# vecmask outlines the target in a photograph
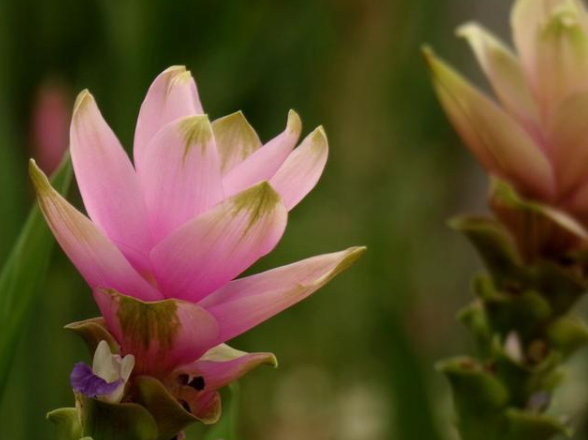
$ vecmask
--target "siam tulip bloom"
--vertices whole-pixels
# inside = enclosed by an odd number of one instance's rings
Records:
[[[588,14],[581,0],[517,0],[512,11],[512,26],[516,51],[512,51],[496,37],[474,22],[460,27],[457,33],[469,42],[498,99],[498,103],[488,98],[429,50],[424,50],[433,75],[436,91],[447,114],[468,147],[488,172],[512,185],[520,197],[550,207],[542,213],[584,242],[588,241],[588,235],[585,229],[588,225],[588,136],[585,128],[588,117]],[[504,212],[499,212],[511,226],[515,219]]]
[[[252,276],[234,279],[276,246],[285,229],[289,210],[296,206],[317,183],[327,160],[328,144],[323,128],[317,128],[296,148],[301,129],[300,118],[291,110],[285,130],[264,145],[240,112],[211,122],[202,110],[194,80],[183,67],[172,67],[159,75],[150,88],[139,113],[134,144],[134,166],[100,113],[91,93],[82,91],[75,105],[71,128],[70,151],[78,184],[89,218],[79,212],[55,191],[33,161],[30,169],[42,211],[62,248],[91,287],[103,318],[73,325],[77,328],[93,328],[122,356],[135,356],[133,375],[155,377],[195,417],[208,422],[217,420],[220,406],[217,390],[261,363],[275,364],[275,357],[268,353],[243,353],[223,344],[312,294],[359,257],[365,248],[356,248],[312,258]]]

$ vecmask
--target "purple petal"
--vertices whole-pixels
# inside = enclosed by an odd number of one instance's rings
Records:
[[[100,377],[94,374],[92,368],[83,362],[78,362],[74,367],[70,375],[70,383],[74,391],[81,393],[88,397],[92,398],[103,395],[109,395],[115,391],[122,382],[122,378],[110,384]]]

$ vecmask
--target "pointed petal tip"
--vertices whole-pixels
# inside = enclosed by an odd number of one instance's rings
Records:
[[[351,267],[357,261],[364,255],[367,250],[367,246],[357,246],[349,248],[345,251],[347,254],[327,276],[329,280],[333,278],[337,275]]]
[[[302,128],[302,123],[301,119],[296,111],[292,110],[290,110],[288,114],[288,118],[287,125],[288,128],[291,133],[299,134],[301,132]]]
[[[443,75],[443,70],[448,68],[443,60],[438,57],[436,53],[431,46],[427,45],[422,45],[421,49],[424,59],[435,83],[439,80],[439,77]]]
[[[468,39],[473,37],[484,28],[477,22],[473,21],[469,21],[457,27],[455,31],[455,35],[460,38]]]
[[[214,120],[212,123],[215,128],[222,124],[225,124],[229,122],[240,123],[250,126],[250,125],[245,116],[242,110],[239,110],[232,113]]]
[[[187,69],[185,65],[174,65],[169,67],[162,73],[181,73],[187,71]]]
[[[240,121],[244,121],[248,123],[248,122],[242,110],[238,110],[226,116],[217,119],[217,121],[222,120],[220,121],[227,119],[236,119]]]
[[[321,125],[315,129],[311,134],[313,142],[313,144],[320,147],[325,146],[329,147],[328,146],[328,138],[325,130],[323,126]]]
[[[341,259],[336,265],[336,266],[324,274],[324,275],[313,282],[312,285],[323,285],[329,282],[337,276],[348,269],[356,263],[363,255],[367,251],[367,247],[363,246],[354,246],[340,253],[345,254]]]
[[[37,193],[40,195],[45,193],[51,190],[51,186],[49,181],[47,177],[43,171],[39,168],[34,159],[29,159],[29,175]]]
[[[269,353],[264,363],[267,365],[274,367],[272,368],[277,368],[279,367],[279,363],[277,358],[273,353]]]
[[[443,73],[443,71],[449,68],[443,60],[439,58],[433,49],[430,46],[426,45],[422,47],[422,52],[426,63],[434,79],[436,82]]]
[[[171,87],[178,85],[182,85],[190,82],[193,78],[191,71],[183,69],[185,70],[181,71],[172,71],[173,75],[174,75],[172,79],[171,80]]]
[[[352,264],[364,255],[367,251],[367,246],[356,246],[352,247],[347,250],[348,254],[348,255],[345,260]]]
[[[435,58],[435,53],[431,46],[427,44],[423,44],[422,46],[421,44],[421,52],[426,62],[430,65],[431,61]]]
[[[90,102],[94,101],[94,97],[93,96],[89,91],[88,89],[83,89],[78,95],[75,101],[74,105],[73,116],[74,116],[80,111],[84,109]]]

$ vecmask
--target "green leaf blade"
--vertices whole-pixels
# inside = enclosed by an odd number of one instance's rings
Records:
[[[0,334],[0,399],[3,395],[18,341],[30,317],[35,298],[49,265],[49,259],[54,243],[53,237],[37,205],[35,205],[31,210],[20,235],[4,267],[0,273],[0,320],[2,327]],[[67,192],[71,183],[72,171],[70,159],[67,155],[52,179],[52,185],[63,194]]]

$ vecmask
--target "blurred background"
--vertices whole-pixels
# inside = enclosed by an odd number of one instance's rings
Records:
[[[152,79],[169,65],[186,64],[196,77],[203,105],[212,120],[241,109],[265,141],[283,129],[289,108],[299,111],[307,133],[322,123],[330,137],[330,160],[318,188],[291,214],[287,233],[278,248],[252,270],[257,271],[362,243],[370,248],[363,260],[310,299],[234,341],[232,345],[247,351],[273,351],[280,359],[280,369],[259,369],[241,381],[239,429],[241,440],[453,440],[451,399],[445,381],[434,371],[435,360],[470,350],[466,333],[454,319],[455,312],[470,300],[469,278],[481,266],[464,239],[447,229],[445,220],[458,212],[484,212],[486,180],[476,165],[461,146],[435,100],[420,53],[421,44],[427,42],[479,84],[485,85],[464,43],[454,37],[455,26],[475,18],[507,38],[510,0],[225,0],[221,1],[173,0],[0,0],[0,266],[5,260],[34,198],[26,173],[28,157],[35,157],[48,172],[67,144],[69,116],[77,91],[89,87],[124,146],[130,147],[139,106]],[[7,396],[0,404],[0,439],[41,440],[53,438],[45,415],[48,410],[73,404],[67,376],[75,361],[90,360],[80,339],[62,329],[65,324],[98,315],[88,288],[56,246],[49,276],[37,302],[31,326],[23,333]],[[584,402],[574,389],[562,391],[561,404]],[[568,371],[583,379],[586,361],[580,357]],[[79,196],[74,186],[69,198],[81,207]],[[583,413],[575,413],[573,422],[580,427]],[[189,438],[198,438],[198,427]]]

